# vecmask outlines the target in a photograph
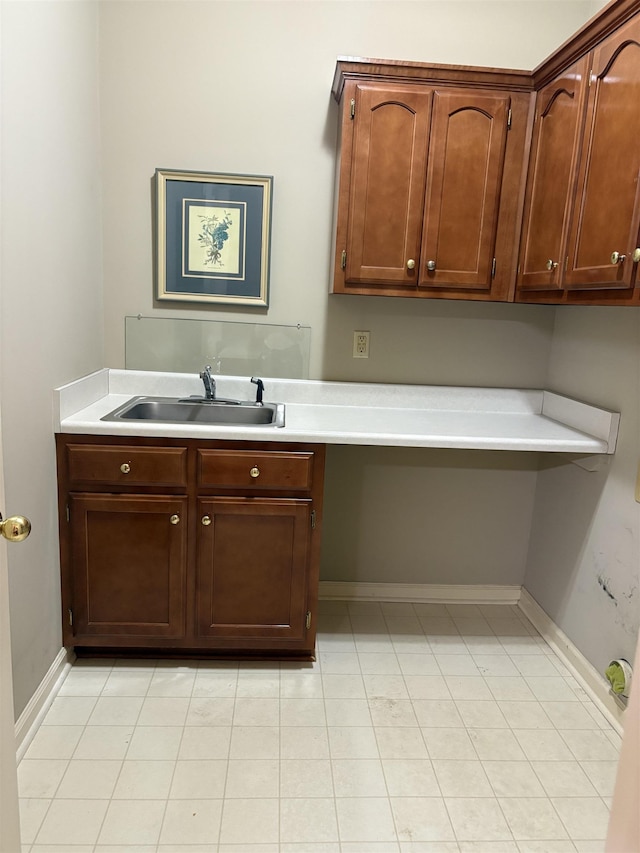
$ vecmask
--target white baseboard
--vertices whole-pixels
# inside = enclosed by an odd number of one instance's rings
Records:
[[[319,598],[326,600],[378,601],[397,602],[502,604],[517,604],[520,598],[521,586],[481,585],[462,585],[371,583],[328,581],[319,581]]]
[[[22,758],[55,697],[75,658],[74,654],[63,647],[57,655],[43,679],[15,724],[16,751],[18,762]]]
[[[543,609],[523,587],[518,606],[548,644],[558,655],[590,697],[597,705],[608,721],[618,733],[622,735],[624,715],[624,709],[620,707],[610,692],[608,682],[582,654],[565,633],[557,626]]]

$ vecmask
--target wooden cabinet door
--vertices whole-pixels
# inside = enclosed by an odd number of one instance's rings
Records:
[[[519,290],[551,290],[560,288],[564,264],[569,217],[573,201],[572,191],[579,153],[591,56],[586,56],[538,92],[526,196],[518,278]]]
[[[306,634],[307,584],[311,522],[311,501],[281,498],[227,497],[199,499],[199,509],[197,559],[197,633],[200,637],[244,639],[256,648],[275,640],[295,640],[304,648]]]
[[[510,95],[456,90],[434,92],[434,97],[421,254],[419,284],[431,288],[462,288],[470,290],[489,290],[491,286],[494,251],[507,132]]]
[[[77,644],[82,645],[83,637],[91,638],[91,644],[98,645],[103,637],[107,646],[109,638],[182,638],[185,632],[185,603],[187,498],[180,497],[96,494],[72,494],[70,498],[70,542],[73,632]]]
[[[636,16],[594,50],[583,145],[568,250],[568,261],[564,287],[572,289],[603,288],[628,288],[632,287],[636,266],[631,257],[637,244],[640,221],[640,108],[640,19]],[[623,262],[611,263],[613,252],[626,256]]]
[[[418,269],[432,91],[416,85],[411,88],[394,85],[357,85],[355,95],[354,137],[351,170],[351,183],[346,256],[346,281],[405,285],[415,289]]]

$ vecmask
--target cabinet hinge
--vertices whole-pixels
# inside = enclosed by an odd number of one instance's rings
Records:
[[[315,530],[316,524],[316,511],[312,509],[311,516],[311,528]]]
[[[311,626],[311,622],[312,616],[311,611],[307,611],[306,615],[305,624],[306,630],[309,630]]]
[[[66,505],[66,519],[68,523],[70,520],[70,509],[69,505]]]
[[[355,99],[352,98],[350,101],[350,116],[352,120],[355,118],[355,106],[356,104]]]
[[[341,254],[341,268],[343,271],[346,267],[346,264],[347,254],[346,250],[343,250]]]
[[[588,88],[590,88],[592,83],[593,69],[591,69],[593,68],[589,69],[588,78]]]
[[[510,108],[508,109],[507,118],[507,129],[510,130],[512,126],[512,109]]]
[[[565,261],[564,268],[565,272],[568,271],[569,256],[568,255],[565,257]]]
[[[68,613],[69,625],[72,626],[73,626],[73,613],[71,609],[68,609]]]
[[[492,261],[491,273],[491,277],[495,279],[496,269],[496,258],[494,257]]]

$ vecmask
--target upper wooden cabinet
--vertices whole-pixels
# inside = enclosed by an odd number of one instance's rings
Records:
[[[640,19],[637,14],[615,28],[613,4],[600,23],[597,18],[576,37],[578,50],[581,40],[593,47],[538,92],[531,158],[528,177],[518,276],[518,301],[577,304],[639,304],[637,281],[640,220],[640,113],[637,108],[640,97]],[[611,32],[598,42],[598,25]],[[631,4],[624,3],[624,10],[628,16]]]
[[[392,283],[414,289],[417,280],[426,174],[427,150],[431,113],[432,91],[388,85],[356,85],[352,107],[349,103],[349,116],[353,115],[353,147],[347,237],[340,251],[345,251],[345,281],[350,283],[367,282],[373,284]]]
[[[566,251],[566,240],[573,196],[572,192],[586,97],[589,66],[588,58],[583,58],[538,92],[531,152],[531,164],[526,192],[520,263],[518,271],[518,286],[521,291],[560,289]]]
[[[640,0],[613,0],[533,72],[375,60],[338,60],[332,91],[341,108],[333,293],[577,304],[640,305],[640,109]]]
[[[408,63],[391,63],[339,61],[334,93],[343,107],[334,292],[363,294],[505,300],[512,298],[518,221],[517,211],[524,158],[531,83],[527,72],[494,72],[490,69],[464,69]]]
[[[614,288],[631,288],[636,268],[631,258],[637,246],[640,223],[640,189],[638,181],[640,162],[640,19],[633,19],[601,44],[593,53],[585,127],[569,243],[565,287],[580,288],[605,285]]]
[[[419,281],[419,287],[436,288],[454,287],[476,292],[490,292],[496,266],[494,250],[503,179],[503,168],[509,122],[511,97],[507,94],[484,93],[453,90],[434,92],[433,125],[430,144]]]

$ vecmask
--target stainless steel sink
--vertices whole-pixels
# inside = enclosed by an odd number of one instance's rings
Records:
[[[200,398],[176,398],[137,396],[103,417],[102,421],[140,421],[164,423],[213,425],[254,426],[284,427],[285,409],[284,404],[268,403],[261,405],[245,401],[223,400],[208,400]]]

